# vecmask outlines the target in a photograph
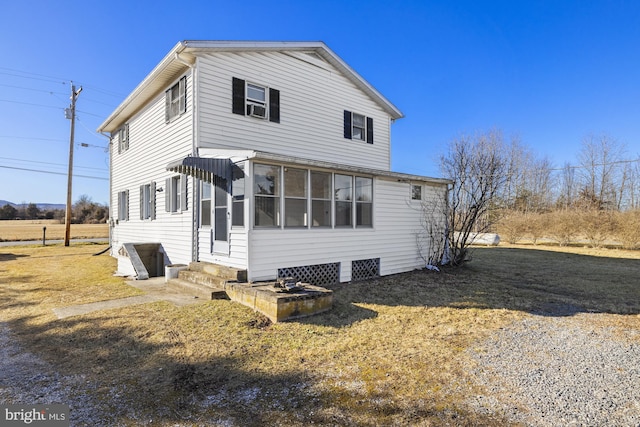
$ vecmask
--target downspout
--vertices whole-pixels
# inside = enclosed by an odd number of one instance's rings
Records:
[[[192,156],[199,157],[197,140],[198,142],[199,129],[197,117],[198,110],[198,103],[197,89],[199,86],[197,69],[196,65],[182,58],[179,52],[175,52],[175,60],[190,68],[192,73],[192,127]],[[192,180],[191,194],[193,195],[192,200],[193,207],[192,212],[192,227],[191,250],[191,261],[195,262],[198,261],[198,226],[200,213],[199,206],[199,187],[194,176]]]

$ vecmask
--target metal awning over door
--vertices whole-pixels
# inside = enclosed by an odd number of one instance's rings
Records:
[[[169,163],[166,168],[167,170],[187,175],[208,182],[220,185],[224,182],[225,186],[231,180],[232,162],[227,158],[213,158],[191,157],[184,157],[186,158]]]

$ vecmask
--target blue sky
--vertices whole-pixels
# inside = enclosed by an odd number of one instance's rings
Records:
[[[26,0],[4,3],[0,17],[0,78],[0,199],[16,202],[61,203],[65,201],[70,122],[63,115],[69,103],[70,81],[84,88],[77,101],[76,143],[89,147],[75,146],[73,200],[86,193],[96,202],[108,203],[108,168],[107,139],[94,130],[177,42],[184,39],[323,41],[406,115],[392,126],[392,170],[439,177],[438,159],[447,143],[459,136],[500,128],[506,137],[516,136],[539,157],[547,157],[559,168],[566,162],[576,163],[582,140],[591,134],[606,134],[627,146],[629,159],[640,155],[640,2],[634,1],[353,1],[162,1],[73,1]]]

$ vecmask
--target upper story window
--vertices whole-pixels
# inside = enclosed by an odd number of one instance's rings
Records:
[[[373,119],[350,111],[344,110],[344,138],[365,141],[370,144],[373,144]]]
[[[129,125],[130,124],[126,123],[118,130],[118,153],[121,153],[129,149]]]
[[[280,123],[280,94],[278,90],[257,84],[245,82],[245,80],[233,77],[232,82],[232,112],[235,114],[254,117],[276,123]]]
[[[165,92],[165,120],[167,124],[187,111],[186,110],[186,76],[184,76],[175,84]]]

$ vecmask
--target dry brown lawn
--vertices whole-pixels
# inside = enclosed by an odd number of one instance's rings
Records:
[[[83,375],[96,386],[85,392],[114,409],[106,423],[139,426],[141,420],[153,420],[157,426],[222,424],[247,426],[256,425],[509,425],[500,417],[473,413],[464,403],[467,395],[478,391],[470,374],[472,363],[466,352],[491,333],[518,319],[535,314],[558,315],[567,306],[579,311],[607,313],[603,322],[609,327],[640,328],[640,253],[623,251],[528,247],[477,248],[472,262],[459,269],[438,273],[419,271],[358,283],[333,286],[335,305],[330,312],[300,321],[274,324],[240,304],[222,300],[179,308],[163,302],[128,307],[59,320],[51,312],[56,307],[134,295],[139,292],[111,275],[116,262],[106,255],[94,256],[105,245],[64,246],[0,248],[0,321],[6,322],[28,350],[50,362],[62,375]]]
[[[43,234],[43,227],[46,227],[46,240],[64,239],[65,231],[65,225],[56,220],[0,220],[0,241],[29,241],[42,240]],[[105,238],[109,237],[109,233],[108,224],[71,224],[71,239],[90,238]]]

